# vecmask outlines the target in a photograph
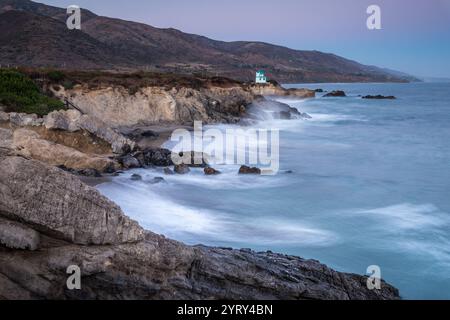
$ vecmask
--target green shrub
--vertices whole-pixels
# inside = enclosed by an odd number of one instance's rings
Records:
[[[47,75],[50,81],[58,83],[65,79],[65,74],[60,71],[49,71]]]
[[[8,70],[0,70],[0,104],[6,106],[6,112],[33,113],[42,116],[56,110],[65,109],[65,107],[63,103],[57,99],[51,98],[41,93],[37,85],[29,78],[23,74],[16,71]]]

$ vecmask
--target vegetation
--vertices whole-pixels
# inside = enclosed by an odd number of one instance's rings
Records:
[[[0,71],[0,104],[6,107],[6,112],[33,113],[42,116],[56,110],[64,109],[65,107],[61,101],[47,96],[42,93],[37,85],[27,76],[17,71],[13,70],[4,69]]]

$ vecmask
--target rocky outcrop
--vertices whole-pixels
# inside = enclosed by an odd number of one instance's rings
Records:
[[[315,98],[315,91],[307,89],[296,89],[294,88],[290,89],[286,89],[280,86],[270,83],[265,84],[253,84],[249,87],[251,92],[255,95],[266,96],[275,96],[284,97],[286,96],[298,98]]]
[[[51,165],[58,166],[65,166],[65,167],[78,170],[83,169],[94,169],[103,172],[109,172],[117,170],[119,168],[117,163],[109,158],[86,154],[77,150],[48,140],[42,139],[38,133],[30,130],[21,128],[14,131],[13,138],[13,143],[14,147],[20,155],[30,158],[42,161]]]
[[[208,167],[204,169],[205,176],[206,175],[210,176],[213,175],[217,175],[221,174],[221,172],[211,167]]]
[[[61,111],[56,111],[51,113],[45,117],[44,122],[45,127],[49,130],[63,130],[73,132],[84,130],[98,137],[111,144],[111,147],[114,153],[120,154],[128,152],[134,149],[135,143],[107,125],[105,122],[94,116],[83,114],[77,110],[73,110]]]
[[[137,223],[124,216],[119,207],[100,195],[98,191],[85,185],[77,178],[61,170],[43,164],[37,161],[24,159],[19,157],[7,157],[0,160],[0,214],[12,220],[28,224],[43,234],[74,243],[86,245],[93,244],[118,244],[139,241],[143,239],[143,231]]]
[[[190,124],[194,121],[202,121],[206,123],[227,122],[237,122],[244,111],[246,106],[253,101],[253,94],[241,86],[223,87],[216,86],[196,88],[184,87],[175,87],[168,89],[156,86],[139,88],[136,93],[120,86],[107,86],[93,89],[85,86],[77,86],[71,90],[66,90],[62,87],[54,90],[54,94],[63,99],[67,98],[85,113],[97,119],[101,119],[108,127],[134,126],[140,124],[149,124],[161,122],[169,122],[181,124],[185,123]]]
[[[260,175],[262,172],[262,170],[256,167],[252,167],[246,166],[245,165],[240,167],[239,174],[249,174]]]
[[[244,124],[249,119],[262,121],[266,120],[279,119],[287,120],[296,119],[312,119],[308,114],[299,112],[298,109],[291,107],[287,104],[278,101],[261,98],[257,98],[251,105],[247,107],[246,116],[243,120]]]
[[[237,250],[199,246],[191,247],[149,232],[144,232],[137,224],[126,217],[116,205],[102,196],[95,190],[82,184],[78,179],[58,169],[50,167],[39,162],[16,157],[6,157],[2,155],[0,159],[0,213],[5,221],[19,222],[41,235],[39,250],[32,252],[28,250],[8,249],[0,246],[0,297],[6,299],[229,299],[343,299],[398,299],[398,291],[383,281],[381,290],[368,290],[366,277],[351,274],[339,273],[316,261],[268,252],[258,253],[248,250]],[[68,290],[66,286],[68,266],[77,265],[81,270],[81,290]],[[5,230],[15,230],[0,228],[0,239],[6,239],[8,234]]]
[[[396,98],[395,96],[391,96],[375,95],[368,95],[361,98],[366,99],[386,100],[385,99],[391,100],[395,100]]]
[[[347,96],[345,92],[340,90],[335,90],[337,91],[333,91],[328,93],[323,96],[324,97],[345,97]]]
[[[9,116],[9,120],[12,125],[20,127],[29,126],[41,126],[43,122],[43,119],[39,117],[35,114],[15,113],[10,113]]]

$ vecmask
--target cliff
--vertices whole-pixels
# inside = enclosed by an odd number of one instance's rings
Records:
[[[398,290],[383,282],[381,290],[367,290],[366,277],[337,272],[316,261],[267,252],[259,253],[248,250],[237,250],[199,246],[191,247],[144,230],[135,222],[126,217],[116,205],[99,194],[96,190],[85,185],[72,175],[36,161],[10,155],[0,148],[0,299],[229,299],[288,299],[293,300],[310,299],[399,299]],[[67,268],[73,264],[81,268],[81,290],[70,291],[66,288]]]

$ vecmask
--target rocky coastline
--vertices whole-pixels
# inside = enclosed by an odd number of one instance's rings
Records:
[[[231,84],[176,88],[145,87],[132,94],[123,87],[103,86],[94,89],[79,85],[69,90],[52,85],[51,89],[61,99],[68,99],[78,108],[54,112],[42,117],[32,115],[0,112],[0,299],[262,299],[317,300],[321,299],[358,300],[399,299],[399,291],[383,281],[382,290],[368,290],[367,277],[337,272],[316,261],[268,252],[256,252],[246,249],[213,248],[202,246],[188,246],[143,229],[138,223],[127,217],[117,205],[80,180],[77,175],[96,177],[138,167],[156,166],[165,167],[173,173],[186,168],[171,168],[170,151],[160,148],[160,143],[174,126],[189,126],[198,119],[207,123],[257,121],[269,116],[281,119],[305,118],[309,116],[280,103],[270,103],[263,96],[294,96],[298,98],[309,98],[315,95],[314,91],[304,89],[288,91],[271,84],[265,87]],[[70,290],[66,288],[67,268],[72,265],[80,266],[82,274],[82,290]],[[240,169],[241,174],[257,174],[258,168],[245,168]],[[220,174],[215,170],[204,165],[206,175]]]

